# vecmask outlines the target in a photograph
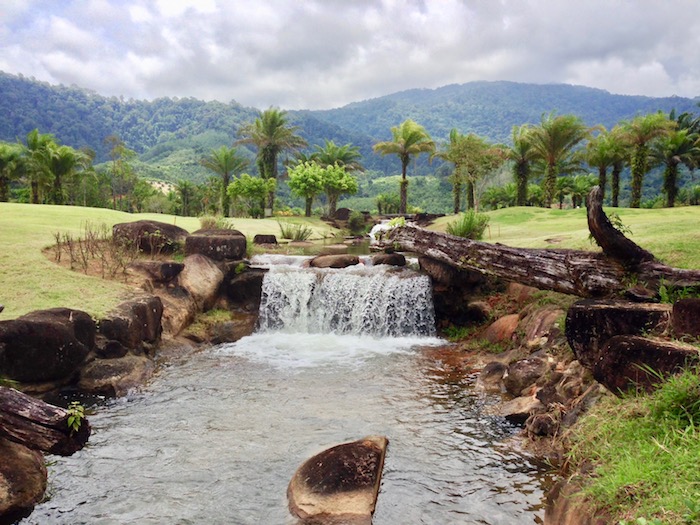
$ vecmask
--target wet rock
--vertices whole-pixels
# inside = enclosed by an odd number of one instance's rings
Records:
[[[141,297],[122,303],[100,320],[99,327],[99,332],[106,340],[118,342],[127,349],[139,352],[143,349],[144,343],[153,344],[159,340],[162,332],[163,303],[160,297],[151,295]],[[111,351],[117,350],[113,344]]]
[[[47,485],[47,472],[43,455],[39,452],[0,437],[0,523],[12,523],[30,514],[36,504],[42,501]]]
[[[488,392],[495,392],[500,393],[505,391],[505,388],[503,384],[503,378],[508,368],[505,364],[497,361],[493,361],[486,364],[479,374],[476,385],[476,387]]]
[[[638,335],[664,330],[670,325],[671,313],[671,305],[663,304],[637,303],[627,301],[587,299],[577,302],[568,309],[565,332],[568,341],[577,359],[586,367],[590,369],[602,358],[602,350],[610,338],[617,335]]]
[[[253,239],[253,244],[260,245],[278,245],[278,240],[274,234],[256,234]]]
[[[235,274],[227,279],[225,286],[225,292],[231,306],[243,309],[250,312],[257,312],[260,306],[263,280],[267,270],[252,268],[238,274]]]
[[[602,357],[593,368],[593,377],[616,395],[635,389],[641,389],[648,392],[653,391],[664,378],[680,372],[687,367],[700,363],[700,355],[696,347],[682,343],[658,340],[636,336],[621,335],[609,339],[602,352]]]
[[[490,343],[495,344],[507,341],[511,341],[519,323],[519,314],[509,314],[498,319],[490,325],[482,332],[481,337]]]
[[[97,359],[85,366],[81,372],[78,387],[83,392],[114,397],[119,397],[127,394],[130,390],[142,387],[150,378],[154,371],[154,366],[152,361],[144,356],[128,355],[122,358],[112,359]]]
[[[406,259],[404,255],[399,253],[382,253],[372,256],[372,264],[376,266],[382,264],[402,267],[406,265]]]
[[[209,339],[212,344],[228,343],[237,341],[243,337],[250,335],[255,331],[258,316],[253,314],[234,314],[234,319],[222,323],[218,323],[212,326],[209,332]]]
[[[245,257],[247,245],[246,237],[240,232],[232,229],[204,229],[196,231],[187,237],[185,241],[185,251],[187,255],[193,255],[197,254],[205,256],[215,261],[235,260],[239,260]]]
[[[164,253],[171,253],[175,251],[184,243],[189,232],[177,226],[157,221],[143,220],[125,223],[115,224],[113,227],[113,241],[131,246],[138,246],[141,251],[151,254]]]
[[[509,421],[516,424],[522,425],[533,413],[541,411],[545,408],[539,400],[532,396],[522,396],[500,404],[487,411],[490,415],[496,415],[504,417]]]
[[[199,311],[206,311],[212,308],[218,299],[219,291],[224,279],[224,275],[221,269],[209,258],[200,254],[193,254],[185,258],[184,263],[185,266],[179,277],[179,285],[187,290],[194,301]]]
[[[290,482],[287,493],[290,512],[307,523],[316,523],[359,524],[370,525],[377,499],[388,440],[382,436],[370,436],[361,440],[332,447],[306,461],[296,472]]]
[[[359,257],[355,255],[340,254],[338,255],[320,255],[310,260],[310,266],[318,268],[344,268],[359,264]]]
[[[32,312],[13,320],[0,321],[0,374],[17,381],[30,383],[67,380],[76,372],[88,354],[95,346],[96,324],[86,312],[65,308],[55,308]]]
[[[506,390],[512,395],[516,396],[520,396],[524,390],[533,385],[548,371],[548,365],[546,360],[538,357],[531,357],[512,363],[508,366],[507,373],[503,379]]]
[[[677,301],[672,308],[672,322],[674,334],[678,339],[684,336],[695,337],[700,337],[700,299],[696,298],[690,298]]]
[[[528,417],[525,423],[525,429],[528,436],[533,437],[544,437],[556,435],[559,429],[559,421],[555,414],[547,413],[536,413]]]

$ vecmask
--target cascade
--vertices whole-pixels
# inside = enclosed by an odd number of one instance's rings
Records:
[[[435,336],[435,322],[430,278],[409,269],[381,265],[377,266],[359,265],[343,269],[328,269],[306,268],[290,264],[272,264],[263,281],[259,326],[260,331],[283,331],[293,333],[329,333],[355,335],[369,335],[378,337]]]

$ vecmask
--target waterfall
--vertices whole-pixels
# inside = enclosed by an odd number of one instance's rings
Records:
[[[435,323],[431,283],[428,277],[412,270],[382,265],[375,267],[360,265],[343,269],[326,269],[302,268],[298,266],[273,264],[263,280],[259,327],[261,331],[283,331],[293,333],[327,333],[361,335],[369,335],[377,337],[435,336]]]

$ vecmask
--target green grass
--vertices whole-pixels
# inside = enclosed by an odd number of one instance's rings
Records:
[[[573,430],[570,458],[575,468],[585,463],[594,465],[595,471],[588,479],[584,492],[598,507],[609,511],[616,524],[619,520],[658,519],[666,525],[700,524],[700,370],[695,369],[672,378],[653,394],[621,399],[610,397],[597,404]]]
[[[41,250],[54,244],[54,234],[59,232],[80,236],[86,222],[96,225],[104,223],[110,227],[116,223],[147,219],[175,224],[191,232],[200,228],[199,218],[156,214],[131,214],[105,209],[62,206],[0,203],[0,303],[6,307],[0,315],[0,319],[11,319],[34,310],[60,306],[80,309],[96,316],[101,316],[127,297],[132,290],[118,282],[91,277],[58,266],[44,256]],[[278,222],[305,224],[313,229],[313,240],[334,235],[336,231],[318,218],[291,218],[281,217],[266,219],[233,219],[234,227],[242,232],[250,239],[256,234],[279,234]]]

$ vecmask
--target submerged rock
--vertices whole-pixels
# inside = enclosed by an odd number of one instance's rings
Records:
[[[351,525],[370,525],[378,494],[388,439],[383,436],[370,436],[361,440],[332,447],[309,459],[296,471],[289,485],[287,493],[290,511],[306,523],[341,523]]]

